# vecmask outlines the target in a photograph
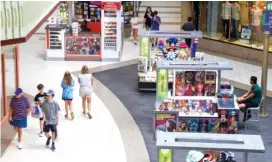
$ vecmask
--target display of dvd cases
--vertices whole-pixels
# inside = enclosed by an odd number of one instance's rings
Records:
[[[101,21],[101,2],[99,1],[76,1],[75,4],[75,15],[77,19],[81,20],[85,19],[84,20],[96,22],[97,21]]]
[[[109,11],[105,10],[104,13],[105,20],[104,21],[104,49],[107,50],[117,50],[117,28],[116,11]]]
[[[49,49],[62,49],[62,42],[60,38],[61,33],[61,29],[57,30],[59,29],[51,29],[49,33]]]

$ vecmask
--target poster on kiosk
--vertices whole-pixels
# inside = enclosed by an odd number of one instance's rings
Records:
[[[120,8],[121,10],[121,2],[102,2],[101,4],[102,28],[102,50],[103,52],[102,57],[102,61],[118,61],[120,60],[121,48],[121,21],[122,21]]]

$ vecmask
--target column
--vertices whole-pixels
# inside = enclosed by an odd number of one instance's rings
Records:
[[[219,11],[219,2],[217,1],[209,1],[208,3],[207,20],[207,35],[211,37],[215,37],[217,34],[217,29],[218,25],[217,27],[218,21],[218,14],[220,14]]]

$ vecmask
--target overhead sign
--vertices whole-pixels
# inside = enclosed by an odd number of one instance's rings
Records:
[[[121,2],[102,2],[101,5],[101,9],[104,10],[113,10],[114,11],[122,9],[121,8]]]

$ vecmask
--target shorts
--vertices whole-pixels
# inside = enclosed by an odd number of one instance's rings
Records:
[[[23,117],[25,118],[17,120],[12,120],[10,123],[12,126],[20,128],[26,128],[27,126],[27,117]]]
[[[80,96],[83,97],[91,97],[92,95],[92,89],[90,88],[80,88],[79,93]]]
[[[245,104],[245,108],[258,107],[259,105],[255,103],[248,101],[247,101],[243,104]]]
[[[185,39],[186,44],[188,48],[191,48],[191,45],[192,39]]]
[[[145,29],[148,31],[152,30],[151,29],[151,26],[147,25],[145,25]]]
[[[56,125],[52,124],[46,124],[46,121],[44,124],[43,132],[48,133],[51,131],[52,132],[56,132],[57,128],[56,129]]]
[[[74,99],[62,98],[62,100],[67,101],[72,101]]]

